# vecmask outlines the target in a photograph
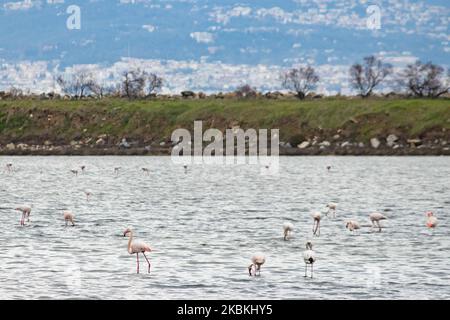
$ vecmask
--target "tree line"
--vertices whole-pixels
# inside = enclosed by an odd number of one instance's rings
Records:
[[[393,76],[396,87],[412,96],[419,97],[437,98],[449,92],[450,74],[450,68],[446,73],[444,68],[431,62],[424,63],[420,61],[408,65],[398,74],[394,76],[392,65],[385,63],[380,59],[373,56],[369,56],[364,58],[362,63],[356,63],[351,66],[349,70],[349,80],[352,87],[363,99],[372,96],[375,89],[381,85],[385,81],[388,76]],[[283,73],[281,77],[283,87],[289,90],[294,91],[299,99],[304,99],[308,93],[315,89],[320,79],[312,66],[306,66],[308,67],[294,68]]]
[[[400,73],[395,75],[391,65],[374,56],[369,56],[364,58],[362,62],[353,64],[349,69],[349,81],[353,89],[363,98],[369,98],[390,75],[397,89],[411,96],[420,97],[437,98],[449,92],[450,74],[450,69],[446,72],[444,68],[431,62],[424,63],[420,61],[407,65]],[[154,73],[149,73],[138,68],[124,71],[121,75],[121,80],[115,84],[104,84],[97,81],[93,72],[83,70],[57,75],[56,80],[63,93],[74,99],[82,99],[89,95],[100,99],[106,96],[113,96],[134,99],[149,97],[155,97],[162,88],[165,82],[163,78]],[[283,88],[294,93],[298,99],[303,99],[317,88],[320,78],[313,66],[304,66],[283,71],[280,75],[280,83]],[[247,84],[236,88],[235,96],[241,98],[257,97],[258,93],[256,89]],[[17,97],[23,95],[22,90],[14,87],[9,90],[9,97]],[[184,91],[181,96],[188,97],[195,95],[190,91]]]

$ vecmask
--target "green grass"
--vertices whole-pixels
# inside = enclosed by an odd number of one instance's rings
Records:
[[[192,129],[194,120],[204,120],[204,128],[214,127],[223,130],[236,123],[245,128],[279,128],[282,140],[288,141],[296,136],[309,137],[320,135],[328,138],[341,129],[355,140],[366,141],[373,136],[384,136],[392,132],[410,137],[418,137],[425,134],[431,130],[436,132],[450,129],[450,99],[384,99],[380,98],[366,99],[327,98],[313,101],[301,101],[293,99],[271,100],[261,98],[246,100],[228,99],[222,100],[216,99],[164,101],[130,101],[119,99],[107,99],[99,101],[27,100],[9,101],[0,101],[0,128],[1,142],[12,138],[16,140],[41,137],[45,136],[51,139],[69,140],[78,137],[94,137],[104,133],[118,138],[124,136],[157,141],[167,140],[174,129],[181,127]],[[46,120],[49,113],[54,117],[52,121]],[[29,116],[32,112],[33,118]]]

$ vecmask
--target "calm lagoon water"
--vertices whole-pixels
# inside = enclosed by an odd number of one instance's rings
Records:
[[[264,299],[450,299],[450,159],[446,157],[281,157],[279,175],[263,175],[259,166],[226,166],[194,165],[185,173],[182,166],[174,164],[169,157],[0,157],[0,299]],[[154,250],[149,256],[152,262],[152,274],[145,273],[146,267],[141,258],[141,274],[136,274],[135,256],[127,254],[127,239],[122,236],[127,226],[133,227],[137,239],[146,241]],[[320,237],[313,237],[311,212],[324,209],[328,202],[338,202],[337,218],[323,218]],[[313,242],[317,257],[314,279],[304,278],[304,266],[302,258],[305,242],[310,238]],[[251,255],[263,252],[267,259],[260,277],[249,277],[247,271]],[[371,232],[368,214],[377,210],[388,216],[381,233]],[[12,209],[22,203],[33,205],[30,223],[23,227],[19,225],[20,213]],[[436,213],[440,223],[436,231],[427,230],[425,213],[428,209]],[[294,237],[285,243],[282,238],[282,225],[287,220],[295,225]],[[75,212],[77,225],[65,228],[62,213],[66,208]],[[358,234],[352,234],[345,229],[346,219],[356,219],[364,226]],[[75,177],[69,170],[86,165],[86,172]],[[14,163],[15,172],[9,174],[3,171],[7,162]],[[83,192],[88,189],[93,192],[91,200],[87,201]],[[150,175],[143,174],[141,167],[149,167]],[[123,167],[118,175],[114,174],[113,167]],[[326,169],[327,165],[333,166],[329,173]]]

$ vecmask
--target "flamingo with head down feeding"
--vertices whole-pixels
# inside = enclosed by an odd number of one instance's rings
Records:
[[[359,230],[360,229],[360,225],[357,221],[351,220],[349,221],[347,221],[346,226],[347,229],[352,232],[356,230]]]
[[[320,235],[320,226],[321,216],[321,212],[315,212],[312,214],[313,220],[313,235],[321,236]]]
[[[65,222],[65,224],[66,228],[69,222],[73,225],[71,226],[75,226],[74,221],[74,214],[70,211],[65,211],[64,210],[63,215]]]
[[[437,227],[438,221],[437,217],[435,216],[434,215],[432,211],[426,213],[427,217],[427,221],[426,223],[427,227],[433,229]]]
[[[335,203],[330,203],[328,204],[327,205],[328,211],[326,213],[327,217],[330,212],[330,210],[333,214],[333,218],[336,218],[336,214],[337,204]]]
[[[378,232],[381,232],[382,226],[381,228],[380,221],[382,220],[386,220],[387,218],[387,217],[380,213],[376,212],[371,214],[370,215],[369,217],[372,223],[372,230],[376,225],[378,228]]]
[[[127,228],[124,232],[123,235],[124,237],[128,235],[129,235],[128,248],[128,253],[131,254],[136,254],[137,268],[137,273],[139,273],[139,253],[142,253],[146,260],[148,264],[148,273],[150,273],[151,269],[151,264],[149,260],[145,254],[145,252],[151,252],[152,250],[149,245],[141,241],[133,239],[133,232],[131,228]]]
[[[20,223],[23,227],[25,224],[25,220],[26,218],[28,222],[30,221],[30,217],[31,211],[32,210],[31,206],[26,205],[21,205],[14,209],[22,212],[22,216],[20,222]]]
[[[250,266],[249,264],[248,271],[250,276],[255,275],[253,276],[259,275],[260,277],[261,272],[261,268],[263,264],[267,261],[266,260],[265,256],[261,254],[258,254],[251,257],[252,264]],[[253,270],[253,275],[252,273]]]
[[[284,240],[287,241],[289,237],[290,237],[292,232],[294,228],[294,226],[293,224],[289,222],[285,222],[283,225],[284,235]]]

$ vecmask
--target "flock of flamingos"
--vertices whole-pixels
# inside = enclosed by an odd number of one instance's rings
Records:
[[[139,273],[139,254],[142,253],[148,265],[148,273],[150,273],[151,265],[150,261],[145,253],[152,251],[151,247],[143,241],[133,239],[133,230],[127,227],[122,236],[129,237],[127,250],[129,254],[136,254],[137,273]],[[313,245],[311,241],[307,241],[306,245],[306,249],[303,253],[303,257],[305,265],[305,277],[307,277],[308,266],[310,268],[310,275],[313,279],[313,266],[316,261],[316,256],[313,250]],[[248,267],[249,276],[255,276],[260,275],[261,268],[266,261],[265,256],[257,254],[251,257],[251,263]],[[22,213],[20,222],[21,226],[25,226],[25,220],[29,222],[32,209],[31,205],[20,205],[14,209]],[[388,218],[379,212],[369,214],[369,218],[372,224],[372,229],[377,228],[380,233],[382,229],[380,222]],[[312,214],[313,222],[313,228],[312,230],[313,236],[320,236],[320,224],[323,212],[318,211]],[[438,221],[437,217],[431,212],[427,212],[426,226],[432,229],[436,228]],[[69,211],[63,211],[63,218],[67,227],[70,224],[75,227],[75,216],[73,212]],[[285,242],[289,240],[294,229],[294,225],[289,222],[283,223],[284,237]],[[362,226],[355,220],[346,221],[346,228],[352,232],[359,230]],[[337,203],[330,203],[325,206],[328,210],[323,214],[327,215],[332,214],[333,218],[336,218]],[[6,164],[6,173],[13,173],[13,164],[10,163]],[[88,202],[92,195],[92,191],[86,190],[85,194]],[[114,167],[114,173],[119,175],[120,167]],[[72,169],[71,171],[75,176],[79,173],[78,169]],[[149,174],[149,168],[141,168],[145,174]],[[80,166],[81,172],[84,172],[86,168],[85,166]],[[187,166],[183,166],[186,173],[187,171]],[[328,165],[327,170],[332,169]]]

